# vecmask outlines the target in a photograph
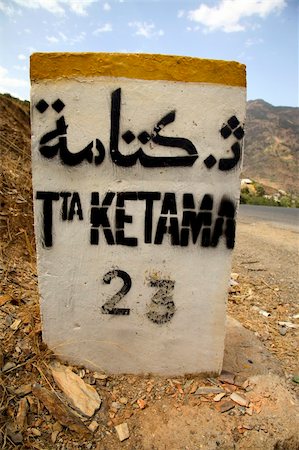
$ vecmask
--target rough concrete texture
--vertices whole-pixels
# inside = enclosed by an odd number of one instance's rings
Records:
[[[278,375],[283,376],[283,371],[278,361],[273,357],[260,340],[256,337],[254,333],[243,327],[237,320],[229,316],[227,318],[223,369],[237,374],[244,377],[248,377],[254,375],[263,375],[271,373]]]

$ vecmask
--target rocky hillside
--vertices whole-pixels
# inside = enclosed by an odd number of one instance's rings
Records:
[[[243,176],[251,178],[260,183],[276,190],[280,189],[290,193],[299,194],[298,171],[299,141],[299,108],[285,107],[276,107],[262,100],[248,101],[247,113],[245,147],[245,151],[243,169]]]
[[[12,246],[14,251],[20,252],[22,247],[27,239],[27,247],[33,248],[33,228],[32,199],[31,174],[30,143],[30,127],[29,102],[23,102],[8,95],[0,95],[0,157],[1,161],[0,182],[0,228],[2,256],[6,256],[6,253]],[[12,240],[12,236],[18,237]]]

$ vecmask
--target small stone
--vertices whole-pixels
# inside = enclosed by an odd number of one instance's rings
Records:
[[[52,431],[57,431],[59,434],[60,430],[61,432],[63,428],[61,424],[57,421],[53,424],[52,429],[54,430]]]
[[[216,402],[218,402],[227,394],[223,392],[218,394],[212,399]]]
[[[42,433],[36,428],[31,428],[31,430],[30,430],[33,435],[37,437],[41,436]]]
[[[140,398],[140,399],[137,400],[137,403],[140,409],[144,409],[147,405],[146,401]]]
[[[121,397],[119,400],[119,402],[123,404],[127,404],[128,403],[128,399],[125,397]]]
[[[3,372],[5,372],[15,367],[17,365],[14,363],[9,361],[3,366],[2,371]]]
[[[26,422],[28,407],[28,403],[26,398],[22,398],[19,403],[18,412],[16,418],[16,423],[18,427],[18,428],[21,432],[26,426]]]
[[[234,392],[230,395],[230,399],[236,403],[241,406],[248,406],[249,404],[249,400],[243,397],[235,392]]]
[[[194,394],[196,391],[198,386],[198,382],[197,384],[196,382],[192,384],[189,392],[190,394]]]
[[[279,329],[279,332],[281,336],[285,336],[287,333],[287,327],[283,326],[282,325]]]
[[[107,380],[108,378],[108,376],[104,374],[100,374],[96,372],[94,372],[93,377],[96,379],[103,380]]]
[[[112,402],[111,405],[112,408],[110,409],[116,410],[116,411],[120,409],[121,408],[121,404],[120,403],[115,401],[116,402]]]
[[[14,331],[16,331],[19,327],[21,323],[21,320],[20,319],[16,319],[10,326],[10,328]]]
[[[265,317],[269,317],[272,315],[270,313],[264,310],[259,310],[259,314]]]
[[[121,442],[129,438],[130,434],[129,435],[129,430],[128,426],[126,422],[123,423],[119,425],[115,426],[115,429],[117,433],[118,437]]]
[[[23,442],[23,436],[21,432],[17,432],[15,431],[10,427],[8,427],[7,430],[7,434],[10,439],[11,439],[14,444],[19,444]]]
[[[228,400],[229,401],[225,401],[219,404],[219,407],[217,404],[217,409],[222,413],[229,411],[235,407],[235,405],[232,401]]]
[[[26,384],[22,385],[18,388],[14,390],[14,393],[17,395],[22,397],[23,396],[27,395],[32,391],[32,387],[31,384]]]
[[[248,379],[246,379],[243,384],[243,386],[242,384],[243,389],[247,389],[250,385],[250,383]]]
[[[87,417],[91,417],[100,406],[102,401],[94,387],[84,382],[84,380],[77,375],[68,367],[56,362],[51,365],[51,369],[53,377],[56,383],[66,396],[74,408]]]
[[[96,421],[92,421],[88,427],[89,430],[93,433],[98,429],[99,425]]]
[[[51,434],[51,440],[53,444],[56,442],[58,434],[59,434],[59,431],[53,431]]]
[[[200,395],[217,394],[224,393],[225,395],[225,391],[221,388],[217,387],[207,387],[203,386],[205,387],[199,387],[196,391],[194,395]]]
[[[11,315],[7,315],[5,319],[5,323],[7,327],[10,327],[12,325],[13,321],[13,317]]]
[[[231,384],[233,385],[235,380],[235,374],[232,373],[228,371],[223,370],[218,378],[218,380],[224,383]]]
[[[246,407],[244,406],[239,406],[238,408],[241,414],[244,415],[246,414]]]
[[[2,306],[6,303],[11,301],[12,299],[13,298],[9,295],[1,295],[0,298],[0,306]]]
[[[90,434],[90,432],[85,425],[79,418],[79,417],[72,412],[69,407],[68,407],[57,397],[56,393],[50,391],[40,385],[36,383],[32,386],[32,391],[35,397],[40,401],[41,401],[52,416],[63,425],[76,432],[81,434],[85,436]],[[31,404],[29,400],[30,406],[31,408]]]
[[[192,384],[194,380],[187,380],[184,385],[183,387],[185,391],[190,388],[190,387]]]
[[[154,384],[149,384],[146,390],[148,392],[146,393],[151,393],[152,390],[154,386],[152,385]]]
[[[281,326],[282,326],[295,329],[298,328],[299,328],[299,324],[295,324],[291,322],[286,322],[280,321],[277,323]]]

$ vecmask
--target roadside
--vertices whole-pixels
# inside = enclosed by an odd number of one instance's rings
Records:
[[[233,263],[233,271],[240,274],[239,281],[246,293],[241,296],[237,292],[231,296],[228,305],[228,312],[239,321],[248,329],[254,331],[265,345],[281,362],[287,378],[291,378],[293,373],[299,373],[299,363],[297,355],[298,343],[298,321],[299,305],[298,301],[299,283],[298,252],[299,248],[299,234],[291,230],[285,230],[263,222],[254,222],[246,223],[238,222],[237,243],[234,254]]]

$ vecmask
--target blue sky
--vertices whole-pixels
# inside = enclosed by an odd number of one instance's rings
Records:
[[[275,105],[298,106],[298,0],[106,0],[0,0],[0,93],[6,92],[23,99],[29,99],[30,86],[29,79],[29,55],[34,52],[81,51],[104,52],[156,53],[192,56],[196,57],[239,61],[247,65],[248,93],[248,100],[261,98]]]

